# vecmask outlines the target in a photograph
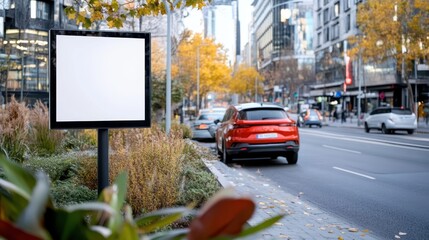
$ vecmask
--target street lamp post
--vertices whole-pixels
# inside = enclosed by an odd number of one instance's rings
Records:
[[[200,89],[200,46],[198,46],[197,49],[197,57],[196,55],[197,61],[197,101],[196,110],[196,114],[198,114],[200,107]]]
[[[167,13],[167,43],[166,76],[166,115],[165,119],[166,123],[166,130],[167,136],[170,132],[171,124],[171,11],[169,3],[168,5],[166,0],[163,0],[164,5]],[[173,4],[173,9],[177,4],[179,0],[175,0]]]

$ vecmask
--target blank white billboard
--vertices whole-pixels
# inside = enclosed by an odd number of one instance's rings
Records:
[[[150,63],[148,49],[150,52],[150,41],[147,34],[137,33],[109,32],[71,31],[51,30],[50,43],[50,74],[51,86],[50,105],[51,121],[51,128],[93,128],[149,126],[150,114],[149,82],[150,72]]]

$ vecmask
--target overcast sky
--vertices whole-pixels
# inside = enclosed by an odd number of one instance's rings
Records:
[[[218,15],[216,19],[216,24],[218,27],[216,30],[217,40],[224,45],[228,49],[230,54],[234,54],[234,50],[232,49],[234,45],[233,26],[233,22],[231,18],[232,9],[230,15],[226,12],[228,16],[223,17]],[[251,20],[252,10],[251,4],[253,0],[239,0],[239,13],[241,36],[241,46],[242,50],[244,46],[248,41],[248,30],[249,24]],[[195,10],[190,10],[189,17],[186,17],[183,22],[187,28],[195,32],[203,32],[203,24],[202,15],[201,11]],[[221,13],[226,11],[220,11]]]

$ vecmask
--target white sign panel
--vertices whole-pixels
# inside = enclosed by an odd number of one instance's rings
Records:
[[[83,31],[65,31],[57,30],[55,36],[50,36],[50,53],[51,67],[50,71],[51,89],[50,101],[51,123],[51,128],[93,128],[150,126],[150,103],[149,92],[150,62],[148,50],[150,51],[150,41],[148,37],[142,38],[142,33],[89,32]]]

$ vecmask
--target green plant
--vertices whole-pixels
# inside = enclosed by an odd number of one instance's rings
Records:
[[[78,160],[79,156],[76,154],[70,154],[66,155],[61,155],[45,157],[31,157],[26,161],[22,163],[24,167],[28,169],[32,172],[43,171],[47,174],[52,182],[60,180],[66,180],[71,178],[77,174],[78,168]]]
[[[182,173],[182,177],[181,190],[178,204],[182,205],[191,202],[195,202],[199,206],[205,202],[217,192],[221,188],[215,176],[208,171],[206,166],[203,162],[203,158],[208,159],[210,158],[209,153],[198,147],[191,142],[187,142],[184,149],[183,154],[185,157],[184,165]]]
[[[215,176],[202,168],[197,168],[193,165],[186,165],[183,174],[182,182],[181,186],[182,186],[179,198],[178,204],[182,205],[190,202],[194,202],[199,205],[205,202],[217,192],[219,191],[220,187],[218,182]]]
[[[255,205],[251,199],[242,197],[233,196],[226,191],[221,192],[207,202],[192,220],[190,228],[165,231],[156,231],[192,213],[190,207],[182,207],[163,209],[134,218],[130,207],[125,204],[126,198],[126,185],[127,179],[126,174],[120,174],[112,185],[102,191],[98,202],[87,202],[75,205],[71,205],[61,208],[55,207],[49,194],[49,182],[47,176],[40,171],[34,176],[17,164],[0,155],[0,165],[5,171],[8,181],[0,178],[0,186],[5,190],[0,192],[0,236],[9,239],[88,239],[94,240],[101,239],[123,239],[136,240],[141,238],[148,239],[179,239],[200,240],[217,238],[228,239],[239,237],[249,236],[270,226],[283,217],[282,214],[266,220],[254,227],[244,228],[245,223],[251,216],[255,209]]]
[[[77,150],[82,151],[84,150],[95,149],[97,145],[97,134],[96,130],[84,129],[86,130],[68,130],[65,135],[63,146],[66,150]]]
[[[51,195],[55,204],[55,206],[59,207],[63,207],[68,205],[80,203],[89,201],[93,201],[97,199],[97,191],[89,189],[85,186],[78,184],[73,181],[67,180],[69,181],[58,181],[52,184]]]

